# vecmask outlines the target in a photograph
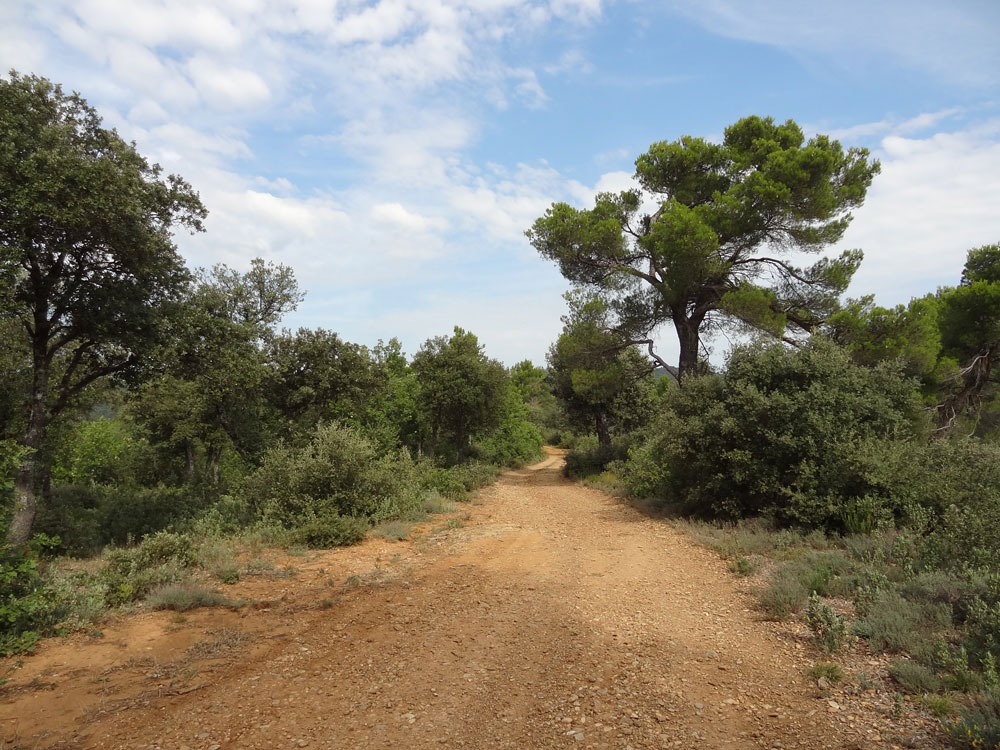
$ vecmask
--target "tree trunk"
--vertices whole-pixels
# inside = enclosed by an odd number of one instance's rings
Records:
[[[961,388],[935,407],[935,420],[939,424],[932,437],[941,439],[950,435],[961,414],[969,410],[975,405],[983,390],[989,383],[992,366],[1000,355],[1000,342],[995,342],[988,345],[972,359],[972,361],[961,370],[962,382]]]
[[[27,430],[22,445],[29,451],[23,459],[14,483],[14,503],[6,540],[7,544],[16,548],[23,547],[29,540],[38,506],[38,492],[40,461],[38,452],[43,442],[48,420],[48,399],[49,377],[48,364],[44,350],[37,347],[34,356],[34,367],[31,404],[29,413]]]
[[[212,446],[207,449],[207,460],[211,479],[213,486],[218,486],[220,481],[220,469],[222,449],[218,447]]]
[[[438,440],[439,426],[435,423],[432,427],[432,432],[427,452],[429,460],[433,463],[435,459]]]
[[[611,438],[605,412],[601,408],[595,412],[595,426],[600,447],[611,448]]]
[[[196,457],[193,442],[190,440],[185,440],[185,455],[186,459],[185,474],[185,483],[189,485],[194,483],[196,476]]]
[[[688,318],[683,318],[675,315],[674,322],[679,341],[680,349],[678,372],[678,381],[681,385],[687,376],[695,376],[698,372],[698,357],[700,342],[699,322]]]

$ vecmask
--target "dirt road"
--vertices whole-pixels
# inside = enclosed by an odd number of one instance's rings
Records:
[[[696,748],[862,748],[891,746],[813,685],[804,674],[812,656],[762,621],[721,561],[664,524],[606,496],[562,479],[560,456],[554,452],[541,464],[507,474],[446,527],[440,520],[413,542],[368,541],[362,546],[278,561],[298,568],[294,575],[245,578],[226,593],[257,602],[236,611],[218,608],[185,614],[146,613],[122,619],[96,635],[49,641],[11,677],[0,704],[3,747],[224,749],[235,748]]]

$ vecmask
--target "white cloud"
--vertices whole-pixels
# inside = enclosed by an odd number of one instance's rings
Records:
[[[26,73],[34,71],[45,58],[48,51],[37,33],[31,29],[26,8],[20,3],[0,3],[0,73],[6,74],[11,68]]]
[[[802,3],[797,0],[708,0],[695,4],[679,0],[671,0],[670,5],[676,12],[716,33],[733,38],[775,46],[808,56],[819,55],[832,64],[842,67],[856,67],[861,73],[875,60],[887,59],[899,65],[928,72],[945,81],[966,86],[990,86],[1000,81],[1000,4],[970,0],[954,0],[945,4],[934,0],[886,0],[876,3],[865,0],[841,0],[834,13],[827,4]]]
[[[840,247],[861,247],[866,256],[850,290],[853,295],[875,293],[880,304],[896,304],[935,290],[938,286],[958,283],[968,249],[1000,240],[1000,121],[993,121],[965,131],[937,134],[923,139],[887,136],[876,153],[882,163],[882,174],[876,177],[864,206],[858,212]]]
[[[270,96],[270,91],[264,80],[256,73],[247,69],[222,63],[203,55],[198,55],[188,61],[187,69],[204,102],[211,107],[223,109],[256,107],[266,102]]]
[[[138,124],[147,124],[161,122],[169,119],[169,115],[164,108],[154,101],[150,99],[143,99],[130,109],[127,116],[127,119]]]
[[[371,210],[371,216],[375,221],[387,223],[399,229],[416,232],[434,231],[442,231],[448,229],[448,222],[444,219],[437,217],[426,217],[408,210],[399,203],[385,203],[374,205]]]
[[[814,126],[805,126],[805,130],[812,132],[821,131],[833,138],[849,143],[859,140],[887,134],[906,135],[915,134],[929,130],[945,121],[956,117],[964,113],[963,108],[953,107],[938,111],[920,114],[904,120],[887,118],[874,122],[864,123],[842,128],[826,129]]]

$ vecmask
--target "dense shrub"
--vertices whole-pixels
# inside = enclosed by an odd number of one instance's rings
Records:
[[[779,346],[740,348],[732,353],[726,375],[693,379],[667,397],[666,407],[647,444],[633,451],[624,479],[633,488],[675,504],[684,512],[733,519],[766,513],[783,522],[839,529],[847,524],[872,525],[902,512],[896,490],[899,476],[908,470],[907,440],[921,434],[920,402],[912,383],[889,364],[868,370],[854,365],[845,352],[821,340],[795,352]]]
[[[43,584],[37,561],[24,553],[6,549],[0,555],[0,654],[6,655],[29,651],[41,636],[55,623],[56,602],[52,594]]]
[[[205,502],[199,494],[190,488],[81,485],[64,485],[53,488],[49,501],[40,509],[36,523],[36,530],[51,535],[58,535],[63,541],[60,551],[68,555],[85,556],[96,554],[108,544],[126,544],[169,527],[191,517],[204,507]]]
[[[283,446],[270,450],[264,457],[261,467],[244,480],[238,494],[258,518],[290,528],[346,516],[377,522],[397,515],[418,504],[419,498],[413,464],[405,454],[378,456],[374,445],[352,428],[335,424],[318,427],[309,446],[296,450]]]
[[[327,514],[310,518],[300,519],[291,533],[291,541],[315,549],[326,549],[339,546],[346,546],[358,543],[364,539],[369,528],[369,522],[362,518],[347,516],[341,516],[334,513]]]
[[[144,539],[135,547],[110,549],[105,554],[105,565],[99,574],[107,588],[107,603],[112,606],[143,599],[154,587],[183,580],[187,575],[187,569],[195,564],[194,542],[186,535],[161,531]]]
[[[949,735],[963,748],[993,749],[1000,748],[1000,688],[994,688],[985,692],[972,696],[961,712],[961,719],[948,727]]]
[[[541,455],[542,437],[538,428],[526,420],[515,414],[504,420],[496,429],[476,440],[473,447],[473,455],[483,461],[499,466],[520,466],[538,459]]]
[[[570,478],[582,478],[603,472],[611,462],[624,460],[628,455],[628,442],[616,441],[610,446],[603,446],[599,444],[596,437],[590,436],[578,440],[574,448],[566,455],[564,473]]]
[[[419,486],[426,491],[432,491],[454,500],[466,500],[470,493],[493,482],[500,473],[500,469],[496,465],[475,461],[471,461],[448,468],[419,466]]]

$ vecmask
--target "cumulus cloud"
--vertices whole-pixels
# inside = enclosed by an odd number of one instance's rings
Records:
[[[399,203],[385,203],[374,205],[371,210],[371,216],[375,221],[385,223],[406,231],[421,232],[436,230],[440,231],[448,228],[448,222],[444,219],[437,217],[426,217],[408,210]]]
[[[795,0],[705,0],[695,5],[681,0],[673,0],[668,4],[678,13],[716,33],[737,39],[770,45],[808,56],[821,56],[826,63],[841,66],[865,66],[876,60],[888,61],[913,69],[925,71],[947,82],[967,86],[990,86],[1000,81],[1000,48],[997,31],[1000,26],[1000,5],[966,0],[944,3],[933,0],[884,0],[876,4],[863,0],[842,0],[834,13],[824,4],[804,4]]]
[[[876,153],[882,164],[882,174],[876,177],[864,206],[858,210],[841,246],[863,248],[866,257],[851,287],[851,294],[875,293],[881,304],[896,304],[935,290],[940,284],[957,284],[968,249],[1000,240],[1000,215],[995,208],[1000,204],[1000,121],[992,121],[961,131],[914,139],[896,135],[885,137]]]
[[[247,69],[222,63],[203,55],[198,55],[187,62],[187,69],[204,102],[214,108],[224,109],[256,107],[266,102],[270,96],[270,91],[265,81],[256,73]]]

